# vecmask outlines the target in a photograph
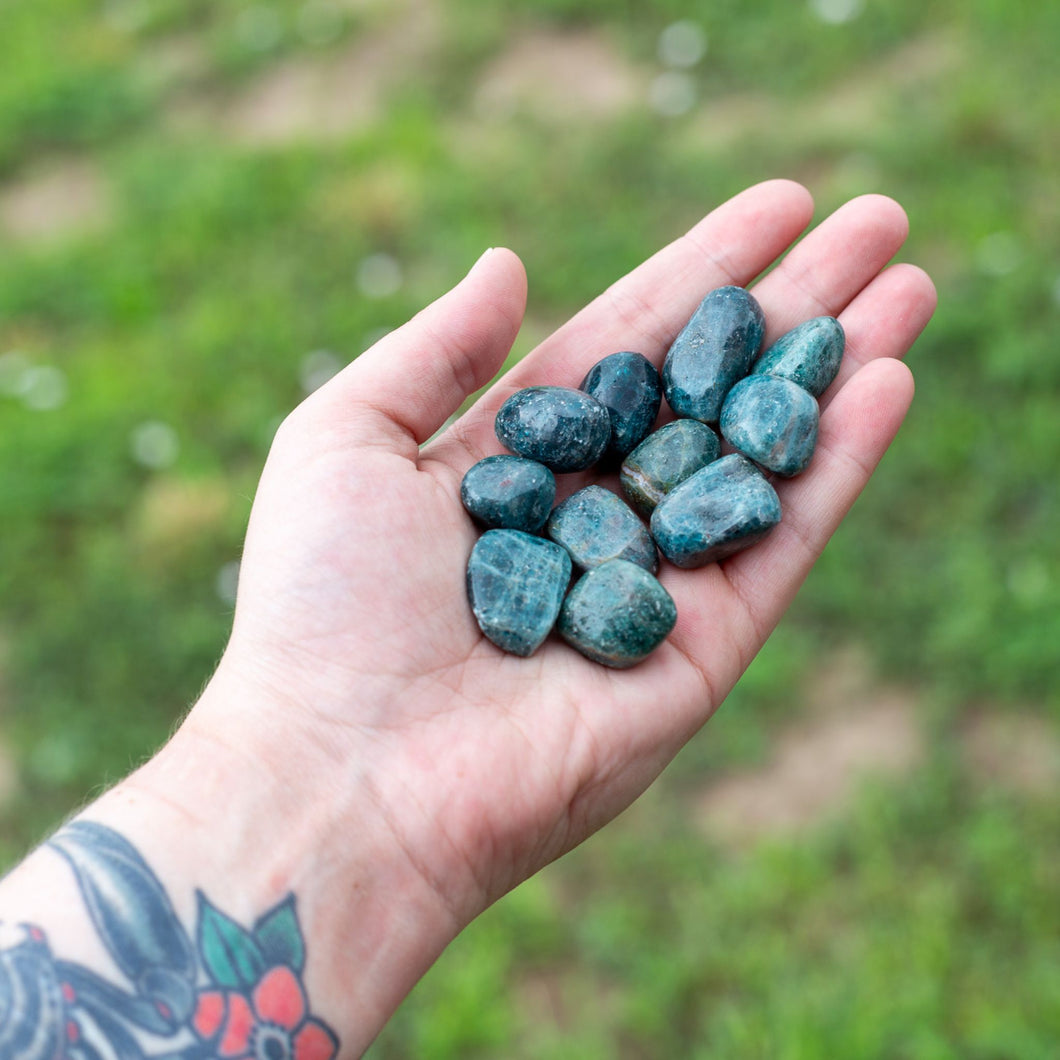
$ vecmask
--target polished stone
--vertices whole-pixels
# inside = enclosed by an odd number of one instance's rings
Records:
[[[729,454],[702,468],[671,491],[656,508],[651,518],[651,532],[661,552],[678,567],[693,568],[723,559],[761,540],[781,520],[781,508],[776,492],[755,465],[739,454]]]
[[[814,452],[818,434],[819,412],[816,399],[808,392],[789,379],[766,375],[751,375],[737,383],[730,392],[722,411],[720,427],[723,435],[731,446],[761,466],[784,477],[794,476],[806,468]]]
[[[700,468],[717,459],[720,452],[720,441],[712,429],[699,421],[691,419],[678,419],[660,428],[648,436],[623,462],[620,473],[620,483],[625,496],[637,510],[647,518],[666,494]]]
[[[606,449],[610,439],[610,419],[607,409],[591,396],[577,389],[551,386],[535,386],[522,389],[510,396],[500,408],[495,421],[496,434],[503,445],[516,454],[540,462],[556,472],[568,472],[586,469],[598,461]]]
[[[563,604],[557,627],[560,636],[587,657],[612,668],[623,669],[639,663],[660,645],[676,624],[677,610],[673,600],[653,575],[635,564],[622,560],[613,560],[589,571],[576,582]]]
[[[467,592],[473,614],[483,634],[493,643],[505,651],[524,657],[531,655],[544,641],[555,624],[572,572],[570,557],[564,549],[550,541],[515,530],[495,529],[482,534],[472,550],[467,567]]]
[[[461,500],[468,512],[480,523],[489,528],[506,528],[535,533],[541,530],[548,518],[555,498],[556,485],[553,473],[541,463],[513,455],[503,454],[487,457],[473,465],[464,476],[461,486]]]
[[[639,444],[650,432],[661,406],[662,386],[659,372],[651,362],[640,353],[625,351],[606,356],[590,369],[579,388],[594,397],[608,410],[611,427],[611,437],[603,459],[616,464]]]
[[[752,374],[765,374],[789,379],[818,398],[836,377],[841,363],[845,345],[845,334],[840,323],[834,317],[822,316],[807,321],[783,335],[762,353],[752,368]]]
[[[664,362],[662,374],[665,395],[670,406],[677,415],[712,424],[717,423],[725,397],[731,387],[749,371],[761,345],[765,323],[762,309],[752,295],[742,287],[728,286],[714,290],[708,294],[670,347]]]
[[[554,509],[548,520],[546,531],[551,539],[566,549],[575,564],[582,569],[590,569],[613,559],[625,559],[653,572],[658,568],[657,551],[646,526],[628,505],[612,492],[598,485],[590,485],[574,493]]]

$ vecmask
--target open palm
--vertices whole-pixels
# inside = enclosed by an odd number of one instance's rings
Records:
[[[655,654],[631,671],[612,671],[590,662],[554,638],[528,660],[505,655],[482,637],[469,610],[464,587],[466,560],[477,533],[459,502],[460,477],[477,458],[501,451],[492,429],[496,409],[514,389],[533,384],[577,385],[596,359],[621,349],[639,350],[659,365],[673,338],[709,289],[726,284],[748,285],[787,250],[812,219],[810,195],[795,183],[774,180],[738,195],[596,299],[485,393],[464,416],[436,434],[461,403],[497,372],[519,327],[525,303],[525,278],[517,257],[504,250],[489,251],[460,285],[366,353],[297,409],[279,431],[256,499],[244,557],[234,633],[221,668],[262,690],[255,720],[231,715],[222,724],[246,724],[278,760],[295,744],[333,788],[336,763],[367,792],[410,859],[462,921],[614,816],[639,794],[716,708],[763,643],[896,432],[913,393],[910,373],[899,361],[934,311],[934,289],[923,271],[908,265],[886,266],[906,237],[906,218],[895,202],[873,195],[848,203],[802,240],[753,288],[767,319],[766,343],[811,315],[839,315],[848,339],[841,375],[823,398],[820,443],[809,471],[778,486],[784,520],[764,542],[722,563],[689,572],[663,565],[660,579],[678,605],[678,626]],[[589,481],[586,475],[560,476],[561,496]]]

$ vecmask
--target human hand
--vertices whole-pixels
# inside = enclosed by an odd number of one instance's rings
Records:
[[[600,668],[553,639],[529,660],[504,655],[482,637],[470,613],[464,590],[465,560],[478,533],[458,502],[461,476],[474,461],[501,450],[492,429],[496,409],[514,389],[533,384],[577,385],[592,362],[618,349],[637,349],[659,364],[670,342],[706,292],[725,283],[748,284],[796,239],[812,215],[810,196],[799,186],[779,181],[757,186],[720,207],[689,233],[613,286],[521,362],[436,438],[433,433],[501,365],[522,320],[526,282],[517,258],[505,250],[488,251],[460,285],[363,355],[294,411],[279,431],[257,494],[247,541],[232,639],[220,669],[257,689],[253,724],[230,702],[193,721],[230,734],[252,731],[266,761],[282,761],[294,744],[320,760],[319,777],[353,767],[399,842],[459,920],[468,918],[531,873],[579,842],[631,802],[713,712],[757,652],[896,432],[913,393],[910,373],[899,361],[934,310],[934,290],[924,273],[910,265],[884,267],[906,237],[906,217],[891,200],[872,196],[852,201],[819,226],[753,289],[768,319],[767,342],[811,315],[839,315],[848,347],[840,376],[823,398],[820,446],[806,475],[779,485],[784,520],[764,543],[698,572],[664,567],[660,580],[678,603],[678,626],[652,658],[627,673]],[[560,477],[561,496],[590,480],[583,474]]]
[[[620,349],[638,349],[657,363],[705,293],[721,284],[747,285],[785,252],[812,218],[812,200],[799,185],[775,180],[743,192],[604,293],[495,384],[458,421],[434,433],[500,367],[520,326],[526,279],[513,253],[490,250],[457,287],[368,351],[294,410],[278,432],[256,496],[246,542],[232,637],[217,671],[179,732],[163,751],[86,813],[131,840],[181,903],[200,888],[247,923],[288,895],[296,895],[309,949],[306,986],[350,1054],[356,1056],[447,943],[492,901],[628,806],[710,716],[758,651],[891,441],[912,397],[912,376],[899,360],[928,321],[936,303],[932,281],[913,265],[885,266],[906,238],[906,218],[896,203],[875,195],[849,202],[804,238],[753,289],[767,316],[766,343],[810,316],[838,314],[848,338],[841,373],[823,397],[818,449],[807,472],[778,486],[784,518],[765,540],[721,563],[690,571],[664,566],[659,577],[678,605],[677,627],[649,659],[629,671],[601,668],[554,638],[528,660],[504,654],[481,636],[465,596],[465,563],[478,532],[460,505],[459,483],[470,464],[501,449],[492,431],[496,409],[515,389],[532,384],[576,385],[596,359]],[[41,892],[34,872],[24,872],[20,884],[27,909]],[[587,483],[588,474],[560,476],[560,497]]]

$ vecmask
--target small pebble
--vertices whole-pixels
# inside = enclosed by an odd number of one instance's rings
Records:
[[[765,327],[764,313],[755,298],[742,287],[728,286],[713,290],[708,294],[670,347],[664,362],[662,375],[666,399],[677,416],[696,419],[709,424],[717,423],[724,400],[730,388],[749,371],[761,345]]]
[[[568,472],[586,469],[598,461],[607,448],[611,435],[610,419],[607,409],[587,393],[572,388],[549,386],[536,386],[522,389],[510,396],[499,409],[495,422],[496,434],[503,445],[516,454],[541,463],[555,472]]]
[[[781,519],[780,503],[775,490],[751,461],[738,454],[731,454],[717,460],[698,471],[672,490],[657,506],[651,518],[651,532],[661,552],[679,568],[694,568],[723,559],[761,540]]]
[[[533,533],[540,531],[548,519],[555,498],[556,486],[554,474],[542,464],[522,457],[503,454],[484,458],[472,466],[464,476],[461,486],[461,500],[468,512],[480,523],[488,528],[507,528]]]
[[[572,494],[553,511],[547,522],[547,535],[566,549],[577,567],[588,570],[612,559],[628,560],[652,572],[657,571],[658,559],[655,545],[648,530],[631,508],[612,492],[597,485],[590,485]]]
[[[674,601],[653,575],[638,565],[618,559],[603,564],[585,573],[570,591],[562,607],[557,628],[562,638],[590,659],[619,670],[630,667],[645,659],[666,637],[676,625],[677,613]]]
[[[596,363],[583,380],[580,389],[594,397],[607,409],[610,418],[611,438],[604,455],[604,460],[617,463],[637,446],[650,432],[661,406],[662,386],[659,372],[651,362],[640,353],[625,351],[609,355]]]
[[[783,335],[760,355],[751,373],[777,376],[791,380],[818,399],[838,374],[845,346],[845,334],[841,325],[834,317],[822,316],[807,321]]]
[[[730,392],[722,411],[720,427],[724,437],[733,447],[761,466],[784,477],[791,477],[804,470],[809,463],[815,448],[818,434],[819,412],[816,399],[808,392],[789,379],[767,375],[750,375],[736,384]]]
[[[711,428],[697,420],[678,419],[660,428],[648,436],[623,462],[620,473],[620,485],[627,498],[639,512],[648,517],[662,498],[681,482],[703,466],[717,459],[720,453],[720,440]]]
[[[493,529],[485,532],[472,549],[467,568],[467,592],[473,614],[483,634],[494,644],[505,651],[524,657],[531,655],[544,641],[555,624],[572,572],[571,559],[564,549],[550,541],[515,530]]]

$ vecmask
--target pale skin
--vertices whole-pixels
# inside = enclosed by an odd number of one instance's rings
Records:
[[[449,941],[491,902],[590,835],[631,803],[710,717],[760,648],[897,432],[913,395],[912,376],[901,359],[933,314],[936,294],[925,272],[909,264],[888,265],[908,234],[904,211],[881,195],[854,199],[796,242],[812,220],[809,192],[789,181],[771,181],[741,193],[606,291],[485,392],[464,415],[437,434],[452,414],[499,370],[520,325],[528,293],[522,265],[510,250],[489,250],[456,287],[363,355],[291,413],[277,434],[253,505],[231,640],[200,700],[164,750],[84,811],[128,838],[162,879],[179,914],[190,924],[195,887],[237,916],[250,919],[289,891],[297,894],[308,954],[304,983],[312,1006],[336,1031],[343,1056],[358,1056]],[[515,388],[535,384],[577,385],[596,359],[620,349],[639,350],[659,365],[669,344],[706,292],[723,284],[749,285],[779,257],[781,263],[752,288],[768,320],[767,342],[812,315],[838,315],[848,340],[840,376],[822,399],[821,442],[808,472],[778,486],[784,520],[768,539],[721,564],[686,572],[664,564],[659,578],[678,604],[678,626],[652,657],[630,671],[609,671],[552,638],[529,660],[505,655],[482,637],[466,603],[463,566],[478,532],[458,502],[461,476],[478,458],[502,451],[492,429],[496,409]],[[0,919],[38,922],[61,953],[90,962],[99,950],[59,858],[46,848],[31,856],[0,885]],[[561,476],[563,495],[590,478]]]

